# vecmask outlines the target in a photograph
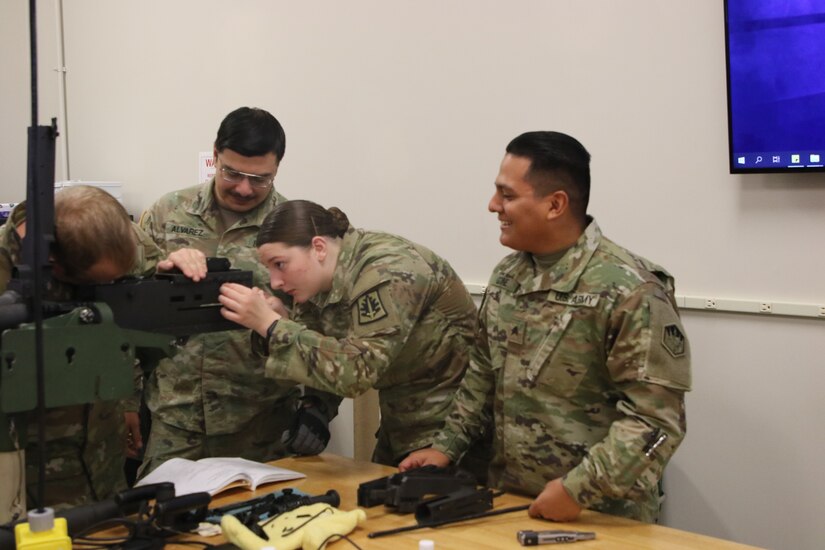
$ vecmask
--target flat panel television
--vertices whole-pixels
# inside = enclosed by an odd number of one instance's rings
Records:
[[[734,173],[807,172],[825,171],[825,0],[725,0],[730,171]]]

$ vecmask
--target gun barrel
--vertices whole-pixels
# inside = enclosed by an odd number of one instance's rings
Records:
[[[330,505],[336,508],[340,505],[340,496],[338,492],[331,489],[323,495],[319,495],[314,497],[309,497],[306,504],[325,503]]]
[[[8,290],[0,295],[0,331],[14,328],[25,322],[30,321],[31,315],[28,305],[24,303],[20,294],[12,290]]]

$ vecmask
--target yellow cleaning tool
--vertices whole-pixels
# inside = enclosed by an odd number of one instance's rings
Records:
[[[224,534],[229,541],[244,550],[261,550],[266,547],[273,547],[278,550],[321,550],[326,547],[326,543],[338,540],[333,535],[347,535],[366,520],[366,514],[361,508],[346,513],[325,503],[317,503],[298,508],[280,515],[273,519],[260,524],[263,530],[269,538],[265,540],[255,535],[233,516],[229,515],[222,516],[221,525]]]

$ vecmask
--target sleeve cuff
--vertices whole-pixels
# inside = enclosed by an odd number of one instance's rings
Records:
[[[285,318],[280,318],[270,332],[268,339],[260,336],[257,332],[252,331],[253,350],[255,345],[259,345],[261,348],[256,351],[259,355],[270,358],[278,355],[279,349],[292,345],[296,338],[297,333],[306,327],[300,324]],[[268,360],[266,367],[266,376],[273,378],[280,378],[293,379],[289,374],[289,369],[288,367],[289,361],[281,359]]]
[[[582,508],[591,508],[597,501],[601,499],[601,495],[597,494],[592,487],[589,478],[581,467],[575,467],[562,477],[562,485],[572,499],[576,501]]]
[[[464,444],[457,436],[447,433],[443,433],[438,435],[433,443],[432,448],[441,452],[448,456],[453,463],[458,462],[466,452],[468,446]]]
[[[276,346],[289,345],[294,341],[296,333],[305,328],[302,324],[290,320],[285,318],[280,318],[268,332],[269,336],[269,350],[272,351]]]

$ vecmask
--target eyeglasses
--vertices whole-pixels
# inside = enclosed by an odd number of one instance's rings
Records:
[[[220,170],[222,177],[227,183],[234,184],[240,183],[244,178],[248,179],[250,186],[257,188],[265,188],[270,186],[274,180],[274,175],[259,175],[247,173],[225,167],[221,167]]]

